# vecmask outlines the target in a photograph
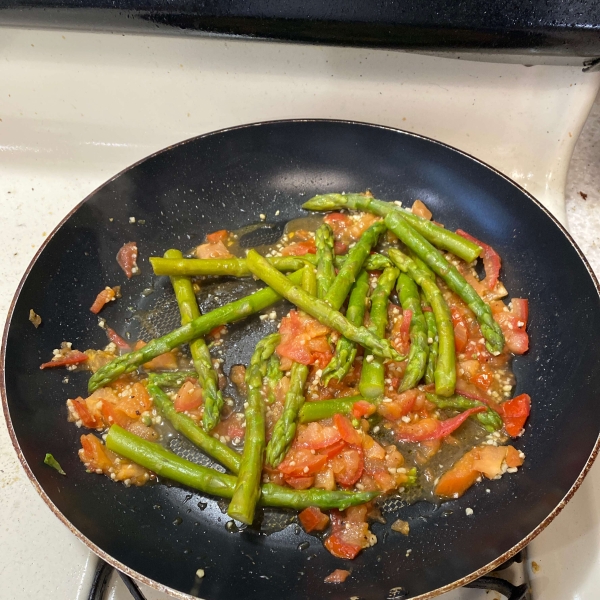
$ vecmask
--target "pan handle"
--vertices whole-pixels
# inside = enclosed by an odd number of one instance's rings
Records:
[[[105,595],[108,584],[112,574],[116,569],[104,561],[100,559],[98,563],[88,598],[88,600],[103,600]],[[117,570],[118,574],[134,600],[146,600],[136,583],[128,576]]]

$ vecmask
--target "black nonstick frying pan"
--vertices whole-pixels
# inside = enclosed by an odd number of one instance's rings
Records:
[[[195,138],[162,151],[129,168],[95,191],[64,220],[42,247],[23,278],[10,311],[3,341],[4,407],[15,448],[31,480],[51,509],[75,534],[104,559],[138,579],[184,598],[187,593],[211,600],[283,598],[383,599],[408,597],[429,598],[483,575],[523,547],[555,517],[582,481],[598,450],[600,357],[595,345],[600,336],[599,287],[586,261],[567,233],[539,203],[507,178],[473,158],[436,141],[384,127],[337,121],[282,121],[240,127]],[[513,297],[529,297],[531,350],[514,361],[518,393],[529,392],[534,403],[526,432],[515,444],[527,457],[519,473],[473,487],[461,499],[441,504],[388,502],[383,511],[388,524],[373,524],[378,543],[349,564],[330,555],[319,540],[303,532],[286,513],[265,513],[261,526],[240,531],[230,525],[222,503],[168,483],[130,489],[86,472],[76,455],[82,431],[66,421],[65,400],[85,393],[88,374],[39,370],[64,339],[80,349],[106,345],[106,335],[88,309],[98,291],[109,285],[122,285],[123,298],[104,309],[102,317],[122,334],[154,336],[173,326],[168,279],[153,277],[147,258],[173,246],[188,250],[217,228],[237,229],[260,222],[259,214],[266,215],[265,225],[250,236],[249,246],[279,235],[286,221],[303,215],[301,203],[315,193],[370,190],[381,199],[423,200],[437,219],[453,230],[460,227],[493,246],[503,258],[502,278]],[[247,360],[265,322],[258,321],[233,327],[224,369]],[[114,257],[122,244],[131,240],[138,242],[142,275],[127,282]],[[323,578],[336,568],[349,568],[352,576],[342,585],[324,585]],[[409,537],[390,532],[389,525],[399,516],[411,523]],[[52,452],[68,474],[65,478],[43,464],[44,453]],[[38,330],[27,319],[32,308],[44,319]],[[227,294],[243,294],[242,285],[230,281]]]

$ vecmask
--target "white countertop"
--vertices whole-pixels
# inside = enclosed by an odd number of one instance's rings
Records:
[[[146,37],[2,29],[0,77],[0,229],[4,241],[0,263],[0,324],[4,319],[20,277],[43,240],[70,209],[105,180],[133,162],[165,146],[200,133],[247,122],[296,117],[342,118],[384,124],[424,134],[458,147],[495,166],[529,190],[564,221],[563,193],[570,154],[600,84],[600,73],[582,74],[580,68],[491,64],[381,51],[202,39]],[[82,576],[89,554],[85,547],[54,517],[30,485],[15,456],[4,427],[0,421],[0,599],[44,597],[49,600],[87,597],[90,575]],[[599,218],[594,210],[583,216],[576,198],[568,207],[575,235],[600,271],[600,252],[590,223]],[[595,207],[599,201],[597,184],[581,178],[589,195],[585,206]],[[588,507],[597,489],[591,485],[575,497]],[[598,596],[587,592],[577,600],[592,600]],[[562,514],[545,534],[564,520]]]

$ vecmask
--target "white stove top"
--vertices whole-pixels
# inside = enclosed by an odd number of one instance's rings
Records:
[[[104,181],[133,162],[172,143],[215,129],[261,120],[310,117],[350,119],[388,125],[427,135],[462,149],[498,168],[530,191],[564,222],[564,184],[571,152],[600,84],[600,73],[585,74],[577,67],[503,65],[380,51],[219,40],[32,31],[3,28],[0,69],[0,230],[4,241],[0,263],[0,320],[5,316],[18,281],[43,239],[72,207]],[[96,559],[51,513],[29,483],[10,444],[4,425],[0,422],[0,599],[86,599]],[[600,544],[599,527],[600,467],[594,467],[576,496],[554,523],[529,546],[528,566],[534,600],[595,600],[600,588]],[[443,596],[443,600],[496,600],[494,594],[462,589]],[[123,600],[128,594],[116,585],[109,597]],[[145,588],[149,598],[166,598]]]

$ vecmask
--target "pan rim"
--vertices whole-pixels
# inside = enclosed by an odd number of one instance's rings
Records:
[[[69,530],[93,552],[107,563],[136,580],[156,590],[180,600],[193,600],[199,598],[164,585],[134,570],[108,554],[77,529],[52,501],[37,480],[23,454],[14,429],[10,415],[5,379],[5,364],[8,335],[17,301],[33,267],[54,236],[77,211],[103,188],[139,165],[157,156],[194,141],[235,131],[270,125],[312,123],[327,123],[374,128],[408,136],[432,143],[463,156],[482,166],[512,185],[538,207],[558,228],[573,248],[584,265],[600,298],[600,284],[587,259],[565,226],[535,197],[512,179],[497,169],[468,153],[438,140],[416,133],[384,125],[351,120],[335,119],[294,118],[288,119],[262,121],[228,127],[191,137],[163,148],[139,160],[123,169],[97,187],[67,213],[46,238],[31,260],[17,286],[8,309],[0,349],[0,395],[7,427],[13,448],[30,482],[51,511]],[[600,433],[593,447],[592,451],[578,477],[562,499],[540,524],[524,538],[500,556],[477,570],[449,584],[417,596],[412,596],[410,600],[429,600],[442,594],[464,586],[494,570],[526,546],[545,529],[561,512],[584,480],[600,451]]]

